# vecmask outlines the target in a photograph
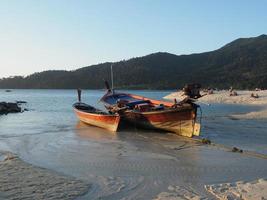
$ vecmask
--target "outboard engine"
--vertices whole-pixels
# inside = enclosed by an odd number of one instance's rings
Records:
[[[192,84],[186,84],[183,89],[184,93],[184,95],[185,95],[191,98],[196,99],[200,98],[201,96],[200,92],[201,86],[200,84],[196,83]]]

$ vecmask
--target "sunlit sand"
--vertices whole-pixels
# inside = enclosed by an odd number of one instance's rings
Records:
[[[261,110],[259,111],[251,112],[240,115],[234,115],[232,116],[238,118],[251,119],[263,119],[267,118],[267,90],[255,91],[247,91],[249,90],[243,91],[239,90],[235,92],[237,92],[237,96],[231,96],[229,95],[229,91],[225,90],[221,90],[223,91],[215,91],[213,92],[215,93],[206,95],[199,99],[199,104],[203,103],[208,104],[233,104],[246,105],[261,106]],[[165,99],[172,100],[176,99],[178,101],[182,100],[185,97],[181,95],[184,93],[181,91],[177,91],[179,92],[174,92],[164,97]],[[257,93],[258,97],[258,98],[251,97],[252,92],[255,96]]]

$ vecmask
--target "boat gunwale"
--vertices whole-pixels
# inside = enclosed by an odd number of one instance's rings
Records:
[[[100,116],[115,117],[120,117],[120,115],[116,113],[115,114],[105,113],[106,112],[100,113],[88,112],[77,109],[74,105],[73,108],[76,113],[77,112],[90,115],[96,116]]]
[[[160,110],[155,110],[143,112],[135,110],[128,110],[124,112],[126,112],[140,114],[148,115],[151,114],[161,114],[177,112],[177,113],[179,112],[194,111],[194,108],[193,107],[189,108],[179,108],[181,109],[175,108]]]
[[[88,125],[100,128],[102,128],[109,131],[113,132],[117,132],[121,120],[121,116],[117,114],[109,114],[107,115],[90,113],[86,112],[83,112],[75,108],[74,109],[74,110],[79,120]],[[92,119],[93,122],[89,122],[86,120],[90,119],[91,121],[91,117],[101,117],[97,119]],[[108,119],[106,118],[111,119],[112,123],[108,123],[103,121],[104,119]],[[80,117],[80,114],[86,115],[85,118]],[[88,119],[87,117],[88,115]]]
[[[112,97],[114,95],[126,95],[133,98],[140,100],[150,100],[152,104],[164,104],[164,106],[170,107],[174,104],[173,103],[169,101],[159,100],[153,99],[138,95],[127,93],[114,93],[108,92],[99,100],[105,105],[113,106],[113,104],[110,104],[103,100],[106,99],[108,97]],[[156,103],[153,103],[154,102]]]
[[[132,113],[148,115],[151,114],[159,114],[177,112],[193,111],[195,110],[193,106],[189,104],[185,105],[187,106],[182,106],[172,107],[169,105],[163,105],[167,107],[168,108],[161,110],[157,110],[145,111],[143,112],[131,109],[126,110],[125,112]],[[134,95],[126,93],[117,93],[115,94],[122,95],[120,94],[127,95],[130,97],[136,98],[137,97],[141,99],[142,98],[145,100],[149,100],[153,101],[160,102],[168,104],[172,103],[173,102],[157,100],[152,99],[137,95]],[[116,106],[105,101],[105,98],[110,97],[114,94],[111,93],[106,93],[101,99],[102,103],[106,106],[111,107]],[[156,103],[151,103],[154,104]]]

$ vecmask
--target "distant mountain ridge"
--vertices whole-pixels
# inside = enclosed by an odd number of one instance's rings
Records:
[[[124,61],[112,63],[108,62],[81,68],[73,71],[64,71],[58,70],[35,73],[26,77],[19,76],[0,79],[0,88],[50,89],[73,89],[77,88],[96,89],[104,88],[104,80],[110,81],[110,66],[113,65],[114,81],[116,88],[141,89],[172,89],[181,88],[184,84],[194,82],[200,83],[205,87],[227,88],[231,86],[240,89],[248,89],[258,87],[267,88],[267,35],[261,35],[257,37],[247,38],[240,38],[228,44],[217,50],[203,53],[187,55],[177,55],[164,52],[160,52],[141,57],[134,58]]]

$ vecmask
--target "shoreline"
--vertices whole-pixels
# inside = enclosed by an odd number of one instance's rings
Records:
[[[57,173],[51,170],[35,166],[25,162],[13,153],[0,151],[0,199],[44,199],[48,200],[57,199],[71,200],[82,196],[86,194],[90,189],[90,184],[84,182],[75,178]]]
[[[0,151],[0,199],[18,199],[22,198],[37,199],[44,199],[49,200],[56,199],[60,200],[85,199],[93,184],[90,184],[72,177],[60,174],[51,170],[35,166],[22,160],[14,154]],[[198,200],[203,199],[210,199],[208,198],[223,200],[229,197],[236,199],[253,200],[259,200],[267,198],[267,191],[263,189],[267,187],[267,180],[266,177],[244,182],[242,180],[234,182],[221,183],[202,185],[201,188],[191,188],[185,185],[170,185],[164,190],[151,199],[158,200],[185,199],[184,200],[194,199]],[[114,192],[120,192],[125,186],[123,181],[118,177],[107,177],[109,178],[99,177],[105,184],[100,187],[109,187],[108,192],[112,188],[117,190]],[[200,189],[206,191],[206,195],[202,193],[196,192]],[[113,188],[113,184],[118,185],[120,189]]]

